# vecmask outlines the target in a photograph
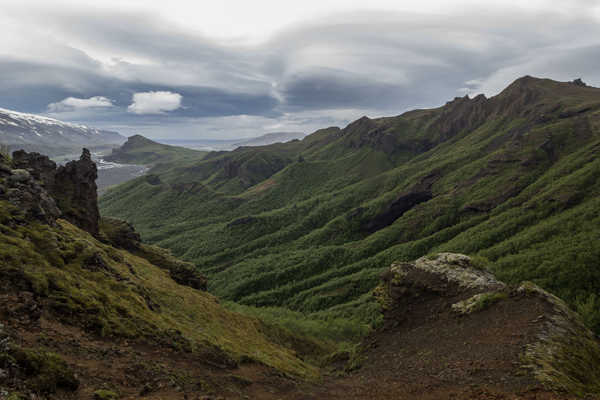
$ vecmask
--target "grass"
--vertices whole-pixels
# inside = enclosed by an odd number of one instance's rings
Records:
[[[135,164],[148,165],[169,162],[177,159],[178,161],[201,159],[207,152],[198,151],[182,147],[167,145],[155,142],[140,135],[135,135],[128,138],[127,142],[117,149],[113,150],[112,154],[106,157],[107,161],[112,161],[124,163]]]
[[[171,249],[174,255],[192,263],[208,277],[209,291],[227,300],[250,307],[285,309],[311,317],[305,323],[310,327],[313,316],[347,320],[357,330],[379,323],[371,312],[375,300],[367,300],[379,281],[379,274],[393,262],[413,260],[424,255],[445,251],[466,253],[476,258],[478,268],[490,268],[500,279],[512,283],[530,279],[585,312],[587,323],[599,333],[597,300],[588,300],[600,291],[600,271],[596,268],[598,259],[600,178],[600,90],[551,81],[527,78],[517,82],[479,108],[461,99],[437,109],[413,111],[397,117],[358,120],[343,129],[325,129],[296,142],[210,154],[200,161],[172,161],[151,172],[159,177],[161,184],[155,186],[142,177],[110,190],[100,199],[101,213],[132,221],[146,241]],[[434,198],[413,207],[384,228],[370,235],[363,227],[384,213],[401,194],[428,189]],[[359,303],[357,319],[350,310]]]
[[[80,326],[89,332],[106,337],[127,337],[168,346],[185,351],[196,352],[221,363],[234,364],[243,359],[252,360],[275,368],[291,376],[315,379],[318,375],[317,368],[299,359],[294,351],[269,339],[270,328],[256,318],[248,317],[221,307],[212,295],[177,283],[169,278],[169,271],[153,265],[146,259],[103,243],[65,221],[60,220],[57,227],[35,224],[17,226],[7,223],[1,225],[0,240],[0,272],[13,286],[26,288],[44,300],[44,307],[63,322]],[[5,202],[0,202],[5,215],[8,208]],[[91,265],[89,259],[103,261]]]
[[[466,300],[457,303],[452,305],[452,309],[457,312],[463,314],[469,314],[479,312],[487,309],[496,303],[507,298],[508,294],[504,292],[488,292],[486,293],[477,294]]]

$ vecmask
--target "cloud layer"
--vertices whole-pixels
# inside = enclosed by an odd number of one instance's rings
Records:
[[[121,11],[117,8],[55,7],[8,7],[0,17],[4,32],[0,42],[0,106],[27,112],[48,113],[62,119],[119,130],[124,133],[147,132],[153,137],[180,137],[227,138],[239,136],[256,136],[272,130],[309,131],[322,126],[342,125],[365,114],[375,116],[398,114],[408,109],[437,106],[458,95],[483,93],[493,95],[519,76],[528,74],[564,80],[581,77],[589,84],[600,86],[600,31],[597,2],[579,1],[560,7],[549,1],[540,0],[526,9],[497,6],[478,8],[472,4],[452,11],[424,14],[411,12],[349,11],[290,25],[260,43],[248,44],[241,40],[216,40],[164,20],[156,13]]]

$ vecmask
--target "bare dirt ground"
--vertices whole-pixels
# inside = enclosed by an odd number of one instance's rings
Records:
[[[533,341],[541,326],[540,321],[550,312],[548,305],[536,298],[510,298],[495,305],[488,310],[465,316],[458,316],[450,311],[450,305],[462,298],[448,298],[432,297],[423,299],[389,315],[384,328],[372,336],[367,342],[362,367],[348,376],[329,380],[321,386],[290,398],[297,399],[479,399],[562,399],[576,398],[546,390],[538,385],[529,372],[519,367],[519,357],[525,345]]]
[[[96,390],[105,389],[117,392],[123,399],[287,399],[298,400],[321,399],[511,399],[543,400],[576,398],[546,390],[538,385],[529,372],[519,367],[519,357],[525,345],[532,342],[538,333],[543,321],[552,312],[547,304],[535,297],[513,296],[477,313],[460,316],[450,310],[450,305],[465,298],[465,293],[451,297],[422,296],[398,307],[387,315],[384,327],[366,340],[360,368],[348,374],[327,374],[320,383],[304,383],[285,377],[266,367],[251,363],[232,368],[216,365],[193,355],[158,346],[131,342],[121,339],[94,337],[75,327],[65,325],[42,316],[38,319],[22,318],[14,321],[13,330],[18,333],[18,343],[26,347],[41,347],[61,355],[76,373],[81,385],[75,393],[59,392],[50,397],[58,399],[92,399]]]

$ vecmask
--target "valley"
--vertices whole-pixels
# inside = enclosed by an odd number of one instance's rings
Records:
[[[209,279],[209,291],[236,304],[231,306],[267,318],[286,321],[295,330],[302,320],[313,321],[320,335],[342,332],[345,340],[353,341],[381,324],[370,292],[378,284],[380,272],[393,262],[411,260],[440,250],[474,255],[501,279],[513,284],[529,279],[560,297],[582,314],[590,327],[600,332],[598,254],[599,134],[600,89],[569,83],[523,76],[495,97],[458,98],[437,109],[411,111],[396,117],[373,119],[363,117],[342,129],[334,127],[319,130],[300,141],[207,154],[202,160],[175,161],[150,170],[148,174],[109,191],[99,200],[102,213],[131,221],[146,241],[171,249],[173,253],[195,264]]]
[[[600,88],[525,76],[494,97],[458,97],[439,108],[411,111],[395,117],[358,119],[344,128],[326,127],[300,140],[261,146],[243,146],[231,151],[206,152],[162,144],[135,134],[109,154],[94,154],[85,148],[78,159],[58,165],[44,155],[22,151],[0,156],[0,398],[11,399],[324,399],[596,399],[600,394],[599,288],[600,190]],[[109,188],[98,198],[102,168],[144,174]]]

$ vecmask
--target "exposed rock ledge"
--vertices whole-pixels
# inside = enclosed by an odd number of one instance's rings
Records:
[[[382,282],[375,290],[375,295],[385,311],[384,327],[374,340],[375,348],[399,346],[406,351],[427,351],[433,360],[443,358],[446,364],[471,365],[475,361],[479,366],[471,371],[468,366],[453,372],[443,366],[436,367],[434,363],[423,365],[423,360],[406,357],[388,361],[396,368],[419,368],[435,376],[450,375],[456,384],[474,384],[480,376],[498,386],[502,392],[524,390],[536,385],[543,389],[567,393],[582,398],[597,398],[600,393],[600,346],[597,339],[577,314],[570,310],[563,301],[532,283],[526,281],[518,286],[510,286],[496,279],[494,275],[477,267],[471,258],[461,254],[441,253],[434,256],[423,257],[411,263],[395,263],[382,276]]]

